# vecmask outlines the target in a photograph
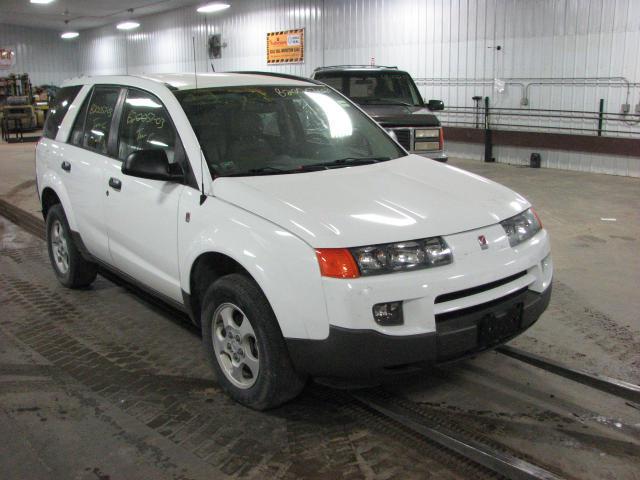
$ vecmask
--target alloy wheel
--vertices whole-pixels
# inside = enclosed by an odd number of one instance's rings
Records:
[[[55,264],[57,269],[62,275],[66,275],[69,270],[69,253],[67,241],[65,235],[64,228],[59,220],[55,220],[52,225],[50,234],[51,240],[51,247]]]
[[[258,346],[255,332],[248,318],[239,307],[231,303],[223,303],[214,311],[212,330],[212,341],[217,360],[228,380],[235,386],[242,389],[247,389],[254,385],[258,377],[260,365]]]

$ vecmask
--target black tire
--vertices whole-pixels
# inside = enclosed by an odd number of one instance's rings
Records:
[[[71,231],[63,209],[60,204],[56,204],[49,209],[46,220],[46,235],[48,254],[55,274],[60,283],[66,287],[74,289],[87,287],[96,279],[98,268],[96,264],[88,261],[83,257],[74,243],[71,235]],[[61,226],[59,233],[57,235],[61,236],[65,243],[67,255],[66,254],[68,268],[64,271],[56,262],[52,237],[55,237],[54,227]]]
[[[268,301],[259,286],[250,278],[241,274],[231,274],[218,279],[207,289],[202,306],[202,336],[204,347],[219,384],[224,391],[235,400],[248,407],[258,410],[264,410],[276,407],[297,396],[305,386],[306,378],[295,371],[288,353],[282,333]],[[213,344],[214,314],[223,304],[232,304],[240,308],[249,320],[255,334],[259,361],[259,370],[253,385],[248,388],[239,388],[228,379],[220,363]]]

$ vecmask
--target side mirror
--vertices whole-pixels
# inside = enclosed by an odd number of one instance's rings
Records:
[[[170,165],[166,152],[160,149],[143,150],[135,151],[129,154],[123,164],[121,170],[123,174],[137,177],[158,180],[176,182],[183,182],[184,178],[184,173],[180,165],[176,163]]]
[[[445,106],[444,107],[444,102],[440,100],[433,100],[433,99],[428,101],[427,108],[432,111],[444,110]]]

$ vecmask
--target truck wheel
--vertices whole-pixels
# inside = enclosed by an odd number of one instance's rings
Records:
[[[305,378],[295,372],[276,318],[263,292],[253,280],[242,274],[230,274],[215,281],[208,289],[203,299],[202,324],[202,336],[205,349],[220,386],[224,391],[241,404],[257,410],[264,410],[278,406],[298,395],[305,385]]]
[[[61,284],[69,288],[81,288],[90,285],[95,279],[97,275],[97,265],[84,259],[71,239],[70,229],[63,208],[59,203],[49,209],[46,221],[46,237],[49,256],[54,272]]]

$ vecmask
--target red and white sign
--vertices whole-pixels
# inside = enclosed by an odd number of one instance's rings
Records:
[[[15,52],[13,48],[9,47],[0,47],[0,69],[9,69],[15,65]]]

